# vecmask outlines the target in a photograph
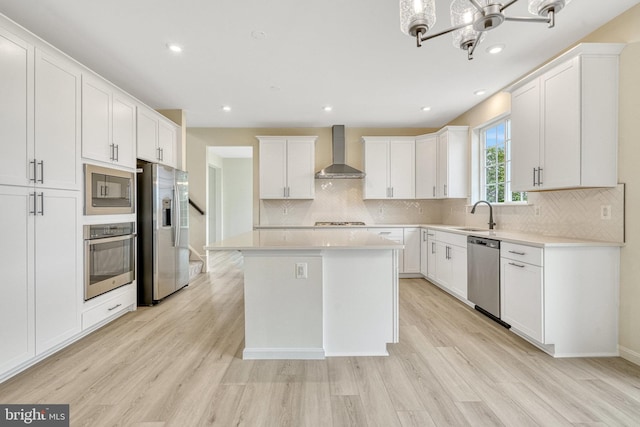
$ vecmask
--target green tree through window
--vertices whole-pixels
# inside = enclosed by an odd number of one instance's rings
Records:
[[[490,125],[481,130],[483,160],[482,189],[481,193],[484,199],[492,203],[519,202],[527,200],[527,192],[511,192],[511,142],[510,119],[503,119]]]

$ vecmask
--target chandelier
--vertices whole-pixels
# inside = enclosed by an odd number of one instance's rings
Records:
[[[504,11],[519,0],[513,0],[502,3],[497,0],[451,0],[450,10],[451,22],[452,27],[438,33],[427,35],[428,30],[434,26],[436,20],[435,7],[435,0],[399,0],[401,29],[406,34],[416,38],[418,48],[425,41],[445,34],[452,33],[454,47],[467,51],[469,61],[473,58],[473,54],[478,44],[484,39],[486,31],[496,28],[505,21],[530,22],[536,22],[547,23],[549,28],[555,27],[555,14],[564,8],[572,0],[528,0],[528,11],[537,17],[515,17],[505,16]]]

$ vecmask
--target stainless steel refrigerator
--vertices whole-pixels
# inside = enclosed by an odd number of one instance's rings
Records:
[[[138,305],[152,305],[187,285],[189,281],[189,251],[188,234],[189,230],[188,207],[188,176],[186,172],[169,167],[152,163],[139,163],[138,168],[142,171],[137,174],[138,275]]]

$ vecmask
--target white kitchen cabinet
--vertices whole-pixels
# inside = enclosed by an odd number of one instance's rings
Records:
[[[539,342],[544,342],[543,329],[543,292],[542,267],[522,262],[501,256],[501,319],[515,328]]]
[[[409,274],[420,273],[421,269],[421,228],[403,228],[404,246],[403,269],[403,273]]]
[[[46,188],[80,189],[81,177],[79,149],[80,137],[80,73],[76,65],[65,58],[34,47],[7,32],[0,30],[0,85],[2,96],[2,104],[0,118],[0,136],[5,143],[0,161],[0,184],[17,185],[35,185]]]
[[[415,199],[415,137],[363,137],[364,149],[364,165],[365,174],[363,199]]]
[[[162,164],[172,167],[177,168],[177,154],[180,143],[180,138],[177,125],[158,113],[144,106],[139,105],[137,108],[137,158],[151,162]]]
[[[82,157],[130,168],[135,168],[136,132],[136,107],[134,101],[114,87],[101,79],[85,71],[82,76]]]
[[[436,231],[433,246],[435,250],[434,258],[435,264],[435,271],[432,281],[451,293],[462,299],[467,299],[467,259],[466,236],[454,233],[449,233]]]
[[[611,187],[617,185],[618,73],[618,56],[624,46],[620,44],[581,44],[523,79],[508,89],[512,98],[512,191],[529,191],[584,187]]]
[[[82,258],[81,247],[82,241],[79,222],[81,196],[79,191],[39,189],[28,187],[0,186],[0,200],[3,206],[0,217],[4,224],[12,224],[4,231],[8,234],[0,242],[0,264],[6,286],[0,287],[0,320],[5,327],[0,328],[0,338],[3,343],[0,350],[0,373],[16,367],[34,357],[47,351],[80,332],[79,304],[81,297]]]
[[[417,137],[415,141],[416,161],[416,166],[415,170],[416,178],[416,199],[437,199],[438,157],[438,134],[428,134]]]
[[[427,260],[427,273],[426,277],[431,281],[436,281],[436,266],[437,268],[436,259],[437,250],[436,243],[435,232],[432,230],[427,230],[427,244],[428,248],[426,262]]]
[[[428,263],[429,259],[428,255],[430,250],[428,239],[429,233],[428,229],[420,229],[420,274],[425,277],[429,276],[428,275]]]
[[[17,185],[28,185],[34,169],[29,166],[29,160],[32,160],[34,142],[33,138],[34,68],[34,47],[10,33],[0,27],[0,91],[2,98],[0,105],[0,139],[2,143],[2,154],[0,158],[0,184]]]
[[[438,132],[438,153],[437,176],[437,185],[436,194],[437,198],[466,198],[468,195],[469,166],[468,165],[468,126],[449,126]]]
[[[280,137],[258,136],[260,154],[259,152],[260,199],[313,199],[315,195],[315,179],[314,175],[315,161],[315,146],[316,136],[302,136],[294,137],[284,136]]]
[[[501,319],[512,326],[510,330],[556,357],[615,356],[618,352],[618,310],[619,246],[548,246],[543,248],[504,242],[501,247]]]

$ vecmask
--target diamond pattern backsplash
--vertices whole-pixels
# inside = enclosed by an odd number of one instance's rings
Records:
[[[368,224],[442,224],[459,225],[487,228],[488,208],[481,204],[475,214],[471,214],[468,199],[434,200],[362,200],[362,180],[316,180],[316,195],[314,200],[260,200],[260,225],[312,225],[317,221],[362,221]],[[624,185],[620,184],[615,188],[567,190],[529,193],[529,205],[494,206],[494,218],[498,229],[538,234],[560,236],[593,240],[624,242]],[[601,206],[610,206],[612,219],[601,219]]]

